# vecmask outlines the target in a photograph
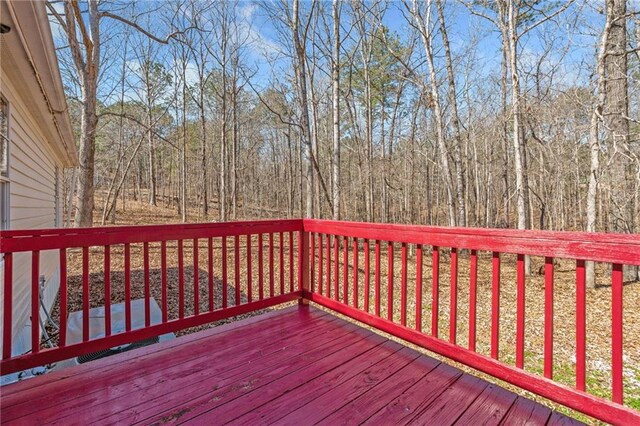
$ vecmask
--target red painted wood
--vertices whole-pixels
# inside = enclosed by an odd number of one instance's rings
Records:
[[[124,356],[106,358],[94,363],[90,369],[80,367],[47,375],[41,378],[40,386],[46,386],[48,392],[44,393],[37,387],[28,387],[20,392],[14,392],[7,397],[3,393],[2,418],[11,421],[32,413],[47,416],[49,423],[58,416],[69,414],[80,417],[85,422],[89,422],[89,414],[105,416],[104,409],[111,410],[111,406],[123,403],[133,406],[142,402],[147,406],[152,405],[142,396],[145,389],[153,391],[153,387],[165,394],[176,392],[186,398],[186,386],[180,386],[175,380],[189,379],[190,384],[211,382],[213,376],[219,377],[236,367],[235,377],[248,371],[243,363],[250,363],[258,367],[254,372],[264,368],[261,362],[252,362],[261,357],[263,362],[267,356],[283,358],[283,348],[302,348],[297,354],[309,349],[308,340],[316,333],[321,346],[324,342],[336,339],[335,331],[339,330],[340,324],[334,316],[319,315],[314,311],[301,315],[286,309],[278,311],[277,317],[267,315],[263,324],[242,321],[243,325],[230,327],[223,326],[192,335],[188,338],[155,346],[155,351],[135,351]],[[103,388],[109,388],[108,400],[103,397]],[[198,375],[206,367],[211,375]],[[211,363],[211,353],[216,355],[216,363]],[[136,392],[137,398],[131,398],[131,391]],[[304,330],[312,330],[313,334],[303,333]],[[238,333],[238,328],[242,328],[241,339]],[[160,380],[165,386],[156,386]],[[188,377],[195,372],[196,377]],[[71,376],[75,380],[67,380]]]
[[[586,356],[586,289],[585,260],[576,260],[576,281],[577,285],[576,290],[576,388],[582,391],[586,391],[586,364],[585,360]]]
[[[105,246],[104,249],[104,268],[103,266],[104,278],[105,292],[104,297],[105,305],[105,335],[107,336],[111,335],[111,296],[110,275],[111,277],[110,268],[110,246]]]
[[[269,297],[273,297],[275,293],[275,286],[274,265],[274,234],[269,232]]]
[[[411,419],[408,425],[441,424],[445,424],[462,416],[468,408],[487,386],[486,382],[469,375],[459,375],[457,379],[447,387],[423,410]],[[487,424],[483,421],[475,424]]]
[[[307,291],[309,290],[309,234],[301,230],[298,235],[298,287],[300,292]]]
[[[477,320],[476,316],[477,302],[477,281],[478,259],[476,250],[471,250],[470,269],[470,286],[469,326],[469,331],[468,346],[469,350],[475,352],[476,348],[476,324]]]
[[[499,322],[500,314],[500,252],[492,252],[492,293],[491,338],[491,357],[497,360],[499,359],[499,334],[500,320]]]
[[[375,243],[375,316],[380,317],[381,312],[381,269],[380,267],[381,257],[380,240],[376,240]]]
[[[5,360],[11,358],[12,346],[12,324],[13,302],[13,253],[6,253],[3,258],[4,264],[4,279],[3,288],[4,292],[3,309],[3,344],[2,359]]]
[[[315,274],[316,273],[315,268],[316,247],[315,240],[315,234],[311,232],[309,236],[310,240],[310,257],[309,261],[310,265],[310,291],[316,291],[316,286],[315,288],[316,283]]]
[[[60,249],[59,252],[60,277],[59,302],[60,311],[59,322],[59,340],[58,345],[62,347],[66,346],[67,318],[68,301],[67,280],[67,262],[66,249]],[[6,256],[5,259],[5,269],[6,267]],[[11,294],[9,293],[9,298],[11,298]]]
[[[456,424],[463,425],[474,426],[480,424],[488,425],[492,424],[499,425],[518,397],[514,394],[493,384],[489,384],[482,392],[466,409],[464,413],[457,419]]]
[[[623,269],[621,264],[616,263],[612,265],[612,401],[621,405],[623,401]]]
[[[199,243],[197,238],[193,240],[193,276],[194,310],[194,315],[199,315]]]
[[[241,304],[241,298],[240,300],[241,292],[240,264],[240,256],[239,237],[237,234],[234,238],[234,292],[234,305],[237,306]]]
[[[208,271],[207,275],[208,293],[208,305],[209,311],[213,311],[215,307],[214,277],[213,254],[213,239],[208,237],[207,242],[208,247],[207,253]]]
[[[365,238],[364,243],[364,310],[369,313],[370,297],[370,251],[369,240]]]
[[[358,253],[358,241],[356,237],[352,241],[353,263],[353,306],[358,310],[358,302],[359,302],[358,298],[359,294],[358,289],[359,284],[358,281],[358,270],[359,266]]]
[[[124,246],[124,276],[125,298],[125,331],[130,332],[132,328],[131,298],[131,278],[130,255],[130,244],[126,243]]]
[[[414,373],[418,379],[415,384],[391,400],[384,398],[386,404],[364,422],[363,425],[396,425],[407,424],[411,419],[422,411],[427,407],[446,389],[460,377],[461,371],[442,363],[433,363],[422,368],[419,371]],[[424,424],[445,424],[428,421]],[[393,379],[388,381],[391,383],[395,382],[395,376]],[[453,419],[446,419],[450,421]]]
[[[520,368],[524,368],[524,352],[525,330],[525,259],[523,254],[517,254],[517,269],[516,312],[516,367]]]
[[[422,332],[422,294],[423,264],[423,252],[422,245],[418,244],[416,248],[416,297],[415,326],[417,331]]]
[[[553,410],[522,397],[518,397],[502,420],[502,424],[512,426],[545,426]]]
[[[1,237],[0,253],[21,251],[46,250],[87,246],[98,246],[131,243],[156,242],[160,239],[171,240],[230,236],[260,233],[278,232],[301,231],[303,222],[297,218],[293,220],[278,220],[243,222],[207,223],[199,224],[156,225],[83,228],[62,228],[49,230],[3,231]]]
[[[223,236],[221,240],[222,248],[222,254],[221,252],[222,260],[222,308],[225,309],[228,307],[228,267],[227,238]]]
[[[453,247],[451,250],[451,270],[450,301],[449,331],[449,341],[454,344],[456,344],[457,330],[457,292],[458,270],[458,253],[457,248]]]
[[[462,247],[479,250],[565,258],[580,258],[604,262],[614,262],[630,264],[640,264],[640,243],[636,236],[619,234],[602,234],[582,232],[569,232],[522,230],[435,227],[404,225],[329,221],[324,220],[304,219],[304,228],[310,232],[329,232],[350,237],[377,239],[412,244],[424,244],[445,247]]]
[[[383,411],[381,415],[375,416],[387,407],[395,405],[404,398],[419,399],[411,391],[415,392],[419,382],[441,363],[433,359],[424,357],[420,357],[394,373],[392,377],[378,384],[368,391],[339,408],[321,421],[322,425],[351,424],[359,424],[362,419],[367,419],[370,424],[397,424]]]
[[[177,240],[178,248],[178,286],[179,300],[178,304],[179,314],[179,319],[183,319],[185,316],[185,311],[184,284],[184,271],[183,240]]]
[[[39,289],[40,253],[38,250],[32,251],[31,268],[31,344],[31,353],[36,354],[40,351],[40,332],[39,309],[40,308],[39,301],[40,287]]]
[[[402,243],[401,248],[401,319],[400,321],[401,325],[406,326],[407,310],[407,247],[405,243]]]
[[[316,294],[306,294],[312,301],[378,329],[478,370],[532,392],[609,423],[635,424],[640,422],[640,413],[630,408],[574,389],[509,365],[450,343],[399,325],[385,319],[379,318]]]
[[[343,303],[348,304],[349,297],[348,282],[348,265],[349,267],[348,258],[348,253],[349,249],[348,238],[344,236],[343,241]]]
[[[550,379],[553,379],[553,330],[554,326],[553,322],[554,314],[554,308],[553,304],[554,294],[554,271],[553,258],[547,257],[545,259],[545,317],[544,321],[545,325],[544,344],[544,376]]]
[[[313,399],[332,391],[337,386],[366,371],[371,367],[392,356],[403,347],[394,342],[388,341],[360,355],[324,374],[309,381],[295,391],[284,394],[252,410],[248,413],[234,420],[239,424],[273,424],[289,413],[292,407],[298,407]]]
[[[326,290],[325,295],[330,298],[332,293],[331,288],[331,236],[327,234],[326,237],[326,282],[325,286]]]
[[[339,294],[339,241],[338,236],[333,236],[334,259],[334,299],[338,301],[340,297]]]
[[[389,321],[393,321],[393,312],[394,290],[394,249],[393,242],[389,241],[387,247],[387,255],[388,261],[387,276],[388,280],[387,285],[387,292],[388,296],[387,305],[387,318]]]
[[[285,294],[285,278],[284,255],[284,237],[282,231],[279,234],[279,261],[280,269],[279,267],[280,281],[280,294]]]
[[[89,252],[88,247],[82,247],[82,289],[83,333],[83,342],[87,342],[89,339],[89,310],[90,306],[89,283]]]
[[[294,238],[293,233],[291,230],[289,233],[289,276],[290,280],[289,285],[289,291],[294,293],[294,244],[293,242]]]
[[[25,355],[0,362],[0,368],[3,374],[9,374],[37,366],[52,363],[69,358],[110,348],[116,346],[168,333],[173,332],[248,313],[296,300],[301,296],[297,292],[241,305],[193,316],[153,325],[144,328],[132,330],[128,333],[120,333],[105,337],[92,340],[90,345],[85,343],[79,343],[60,348],[42,350],[39,354]]]
[[[162,315],[162,322],[166,323],[168,320],[168,293],[167,270],[167,266],[166,241],[161,241],[161,295],[162,303],[161,307]]]
[[[278,420],[278,424],[286,425],[303,424],[315,424],[349,401],[357,398],[394,375],[398,371],[418,358],[418,354],[406,348],[396,353],[394,357],[387,358],[369,368],[366,373],[358,375],[334,387],[332,391],[312,399],[296,410],[292,410],[289,414]],[[341,395],[337,399],[336,395]]]
[[[253,283],[252,278],[253,274],[252,267],[252,236],[247,234],[246,239],[247,266],[247,301],[252,302],[252,290]]]
[[[143,245],[143,264],[144,286],[144,297],[145,305],[144,303],[145,315],[145,327],[149,327],[151,323],[150,316],[150,277],[149,254],[149,243],[145,242]]]
[[[323,258],[324,254],[323,247],[323,234],[318,234],[318,273],[317,277],[318,289],[318,294],[325,295],[323,290],[323,263],[324,259]]]
[[[263,249],[263,236],[260,232],[258,235],[258,268],[259,290],[259,300],[264,300],[264,272]]]
[[[431,330],[431,335],[437,338],[439,333],[438,327],[439,311],[439,246],[433,246],[432,249],[432,307]]]

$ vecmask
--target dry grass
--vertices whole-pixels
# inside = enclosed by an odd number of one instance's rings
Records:
[[[605,265],[597,265],[598,288],[587,290],[587,386],[590,393],[606,398],[611,398],[611,319],[611,289]],[[572,386],[575,382],[575,261],[559,260],[554,267],[554,380]],[[624,358],[625,404],[640,410],[640,322],[639,318],[640,283],[627,283],[624,287]],[[544,298],[544,276],[534,275],[526,278],[525,370],[541,375],[543,370]],[[500,360],[513,365],[515,360],[516,288],[515,255],[505,255],[501,257],[500,320]],[[489,253],[479,253],[478,266],[476,351],[489,356],[490,351],[491,315],[491,257]],[[459,256],[457,319],[457,344],[467,348],[469,317],[469,255],[462,252]],[[235,302],[235,285],[240,285],[242,302],[247,301],[248,285],[246,240],[244,236],[240,242],[239,273],[236,278],[234,238],[228,238],[228,302],[231,307]],[[160,207],[152,208],[141,203],[128,202],[128,211],[118,213],[118,224],[177,223],[176,211]],[[449,337],[450,257],[447,251],[441,250],[438,320],[438,334],[445,339]],[[91,291],[91,307],[104,305],[103,248],[94,247],[90,249]],[[168,242],[167,247],[169,317],[178,317],[178,295],[177,242]],[[69,251],[69,311],[81,310],[81,251]],[[431,334],[432,272],[431,255],[425,251],[423,261],[422,331]],[[112,303],[124,301],[123,246],[114,246],[111,250],[111,271]],[[280,294],[280,281],[284,283],[285,293],[290,283],[288,234],[284,234],[283,269],[279,269],[280,237],[275,235],[274,248],[275,267],[273,277],[275,294]],[[184,268],[186,315],[193,314],[194,281],[193,241],[184,241]],[[198,270],[199,274],[198,290],[200,311],[208,310],[208,252],[206,240],[199,240]],[[415,327],[416,284],[415,257],[410,246],[407,270],[407,327]],[[133,244],[131,248],[132,298],[144,297],[142,245]],[[161,301],[160,245],[151,243],[149,250],[151,295]],[[394,302],[393,321],[400,322],[401,267],[400,246],[395,246],[393,280]],[[220,239],[214,239],[214,263],[213,274],[215,307],[222,305],[221,257],[222,247]],[[386,246],[382,246],[381,268],[381,316],[387,316],[388,276]],[[589,423],[594,421],[515,387],[499,382],[503,386]],[[252,292],[255,300],[259,290],[258,284],[257,236],[252,239]],[[364,254],[360,245],[358,268],[359,308],[364,305]],[[270,282],[268,239],[266,234],[263,242],[265,291],[267,296]],[[370,313],[374,306],[374,252],[371,251]],[[327,263],[324,258],[322,274],[318,277],[319,257],[316,251],[315,270],[316,281],[326,282]],[[343,267],[341,246],[339,257],[339,292],[342,299]],[[532,258],[534,272],[543,264],[543,258]],[[181,332],[182,334],[217,325],[209,324]],[[350,286],[352,286],[353,269],[351,264],[347,272]],[[488,380],[496,382],[493,378],[479,374]],[[194,219],[198,217],[196,212],[189,212]],[[297,266],[294,259],[294,282]],[[348,299],[352,304],[352,288]],[[354,261],[350,250],[349,263]]]

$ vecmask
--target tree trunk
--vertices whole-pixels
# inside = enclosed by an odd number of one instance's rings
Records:
[[[340,220],[340,135],[340,66],[339,62],[340,58],[340,16],[339,12],[340,4],[339,0],[333,0],[333,23],[334,37],[332,61],[332,89],[333,121],[333,145],[332,168],[333,187],[332,188],[332,216],[334,220]]]

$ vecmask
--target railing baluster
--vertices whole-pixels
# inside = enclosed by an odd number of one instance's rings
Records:
[[[227,239],[224,235],[221,240],[222,248],[222,282],[222,308],[225,309],[227,308],[228,300],[228,279],[227,256]]]
[[[544,376],[550,379],[553,379],[553,330],[554,326],[553,322],[554,316],[554,272],[553,257],[545,257],[545,266],[544,270],[545,278],[545,306],[544,321],[545,325],[544,332]]]
[[[407,302],[407,247],[406,243],[402,243],[401,250],[401,314],[401,325],[406,326]]]
[[[143,260],[144,278],[144,282],[145,320],[145,326],[149,327],[151,323],[150,318],[150,278],[149,255],[149,243],[144,241],[143,248]]]
[[[475,352],[476,348],[476,319],[477,297],[477,250],[471,250],[470,269],[470,284],[469,329],[469,339],[468,344],[469,350]]]
[[[178,248],[178,274],[179,300],[178,304],[179,314],[179,318],[183,319],[185,315],[184,302],[184,275],[183,240],[177,240]]]
[[[586,364],[585,360],[586,356],[586,281],[585,260],[576,260],[576,282],[577,286],[576,291],[576,388],[582,391],[586,391]]]
[[[263,257],[263,235],[261,232],[258,236],[258,266],[259,296],[259,300],[264,300],[264,267],[263,262],[264,264]]]
[[[358,299],[359,295],[358,286],[358,262],[359,264],[358,255],[358,239],[354,237],[352,242],[353,262],[353,305],[355,309],[358,309],[359,300]]]
[[[209,311],[213,311],[215,307],[214,279],[213,253],[213,241],[212,237],[208,237],[208,253],[207,251],[208,258],[208,297]]]
[[[348,306],[348,237],[344,236],[343,239],[343,303]]]
[[[326,294],[327,297],[331,298],[331,241],[331,237],[328,233],[326,236]]]
[[[500,294],[500,252],[492,252],[492,309],[491,332],[491,357],[495,359],[499,359],[499,328]]]
[[[619,404],[623,404],[623,268],[621,264],[613,264],[612,267],[612,401]]]
[[[323,295],[323,257],[323,236],[320,232],[318,235],[318,280],[317,278],[318,286],[318,294]]]
[[[234,306],[239,306],[241,303],[241,289],[240,266],[240,256],[239,239],[239,235],[234,235],[234,275],[235,281],[234,302]]]
[[[198,245],[199,243],[196,237],[193,241],[193,276],[194,308],[194,315],[199,315],[199,249]]]
[[[375,316],[380,317],[381,305],[381,253],[380,240],[376,240],[375,243],[375,306]]]
[[[161,241],[161,278],[162,316],[162,322],[165,323],[168,321],[168,295],[167,268],[166,243],[166,241]]]
[[[90,325],[89,312],[90,306],[89,283],[89,252],[88,247],[82,247],[82,276],[83,300],[82,304],[83,314],[83,342],[89,341],[89,329]]]
[[[3,317],[3,353],[2,358],[7,359],[11,358],[12,353],[12,325],[13,303],[13,253],[4,253],[4,294]],[[65,265],[66,263],[66,255],[65,257]]]
[[[457,330],[457,290],[458,268],[458,250],[454,246],[451,250],[451,274],[450,281],[451,279],[450,292],[450,313],[449,322],[450,320],[449,329],[450,327],[449,336],[449,341],[454,344],[456,344]]]
[[[310,256],[309,260],[310,268],[310,291],[313,292],[315,291],[315,282],[316,284],[315,275],[315,252],[316,248],[315,241],[315,233],[309,233],[310,241],[310,252],[309,250]]]
[[[131,278],[130,255],[130,244],[125,242],[124,249],[124,266],[125,274],[124,278],[125,292],[125,329],[127,332],[131,331],[132,326],[131,303]]]
[[[66,347],[66,342],[68,297],[67,270],[67,262],[66,249],[62,247],[59,251],[60,277],[60,305],[59,328],[59,338],[58,347]],[[6,256],[5,258],[5,269],[6,267]]]
[[[105,295],[104,293],[105,301],[105,336],[110,336],[112,332],[111,327],[111,303],[110,266],[110,246],[106,245],[104,248],[104,275]]]
[[[387,314],[387,318],[389,321],[393,321],[393,308],[394,286],[394,249],[393,242],[389,241],[387,248],[388,261],[387,282],[388,287]]]
[[[253,284],[252,277],[252,237],[249,233],[246,237],[247,250],[246,248],[247,256],[247,299],[250,304],[252,301],[252,282]]]
[[[279,261],[280,266],[279,271],[280,277],[280,294],[285,294],[284,286],[285,280],[284,257],[284,241],[283,232],[279,232]]]
[[[364,311],[368,313],[369,312],[370,296],[370,254],[369,239],[364,239],[364,266],[365,270],[364,279]]]
[[[521,254],[517,254],[517,292],[516,311],[516,368],[524,368],[524,345],[525,323],[525,257]]]
[[[294,240],[294,236],[293,231],[289,231],[289,266],[290,288],[290,292],[294,292]]]
[[[415,320],[415,327],[418,332],[422,332],[422,294],[423,264],[422,266],[423,260],[422,245],[418,244],[416,248],[416,289]]]
[[[339,238],[336,234],[333,239],[334,245],[333,244],[334,250],[334,297],[337,302],[340,299],[339,294]]]
[[[40,348],[40,329],[39,306],[39,297],[40,291],[39,287],[40,253],[39,249],[32,251],[32,270],[31,303],[31,353],[38,353]]]
[[[274,234],[269,232],[269,297],[273,297],[275,292],[274,275]]]
[[[439,333],[438,327],[439,313],[439,246],[433,246],[432,249],[432,305],[431,332],[432,336],[437,338]]]

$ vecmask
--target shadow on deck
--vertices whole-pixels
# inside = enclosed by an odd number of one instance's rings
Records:
[[[36,424],[154,424],[191,422],[201,424],[331,424],[536,424],[579,423],[550,409],[378,335],[316,308],[295,306],[189,335],[174,340],[114,356],[11,385],[2,389],[1,416],[3,423]]]

